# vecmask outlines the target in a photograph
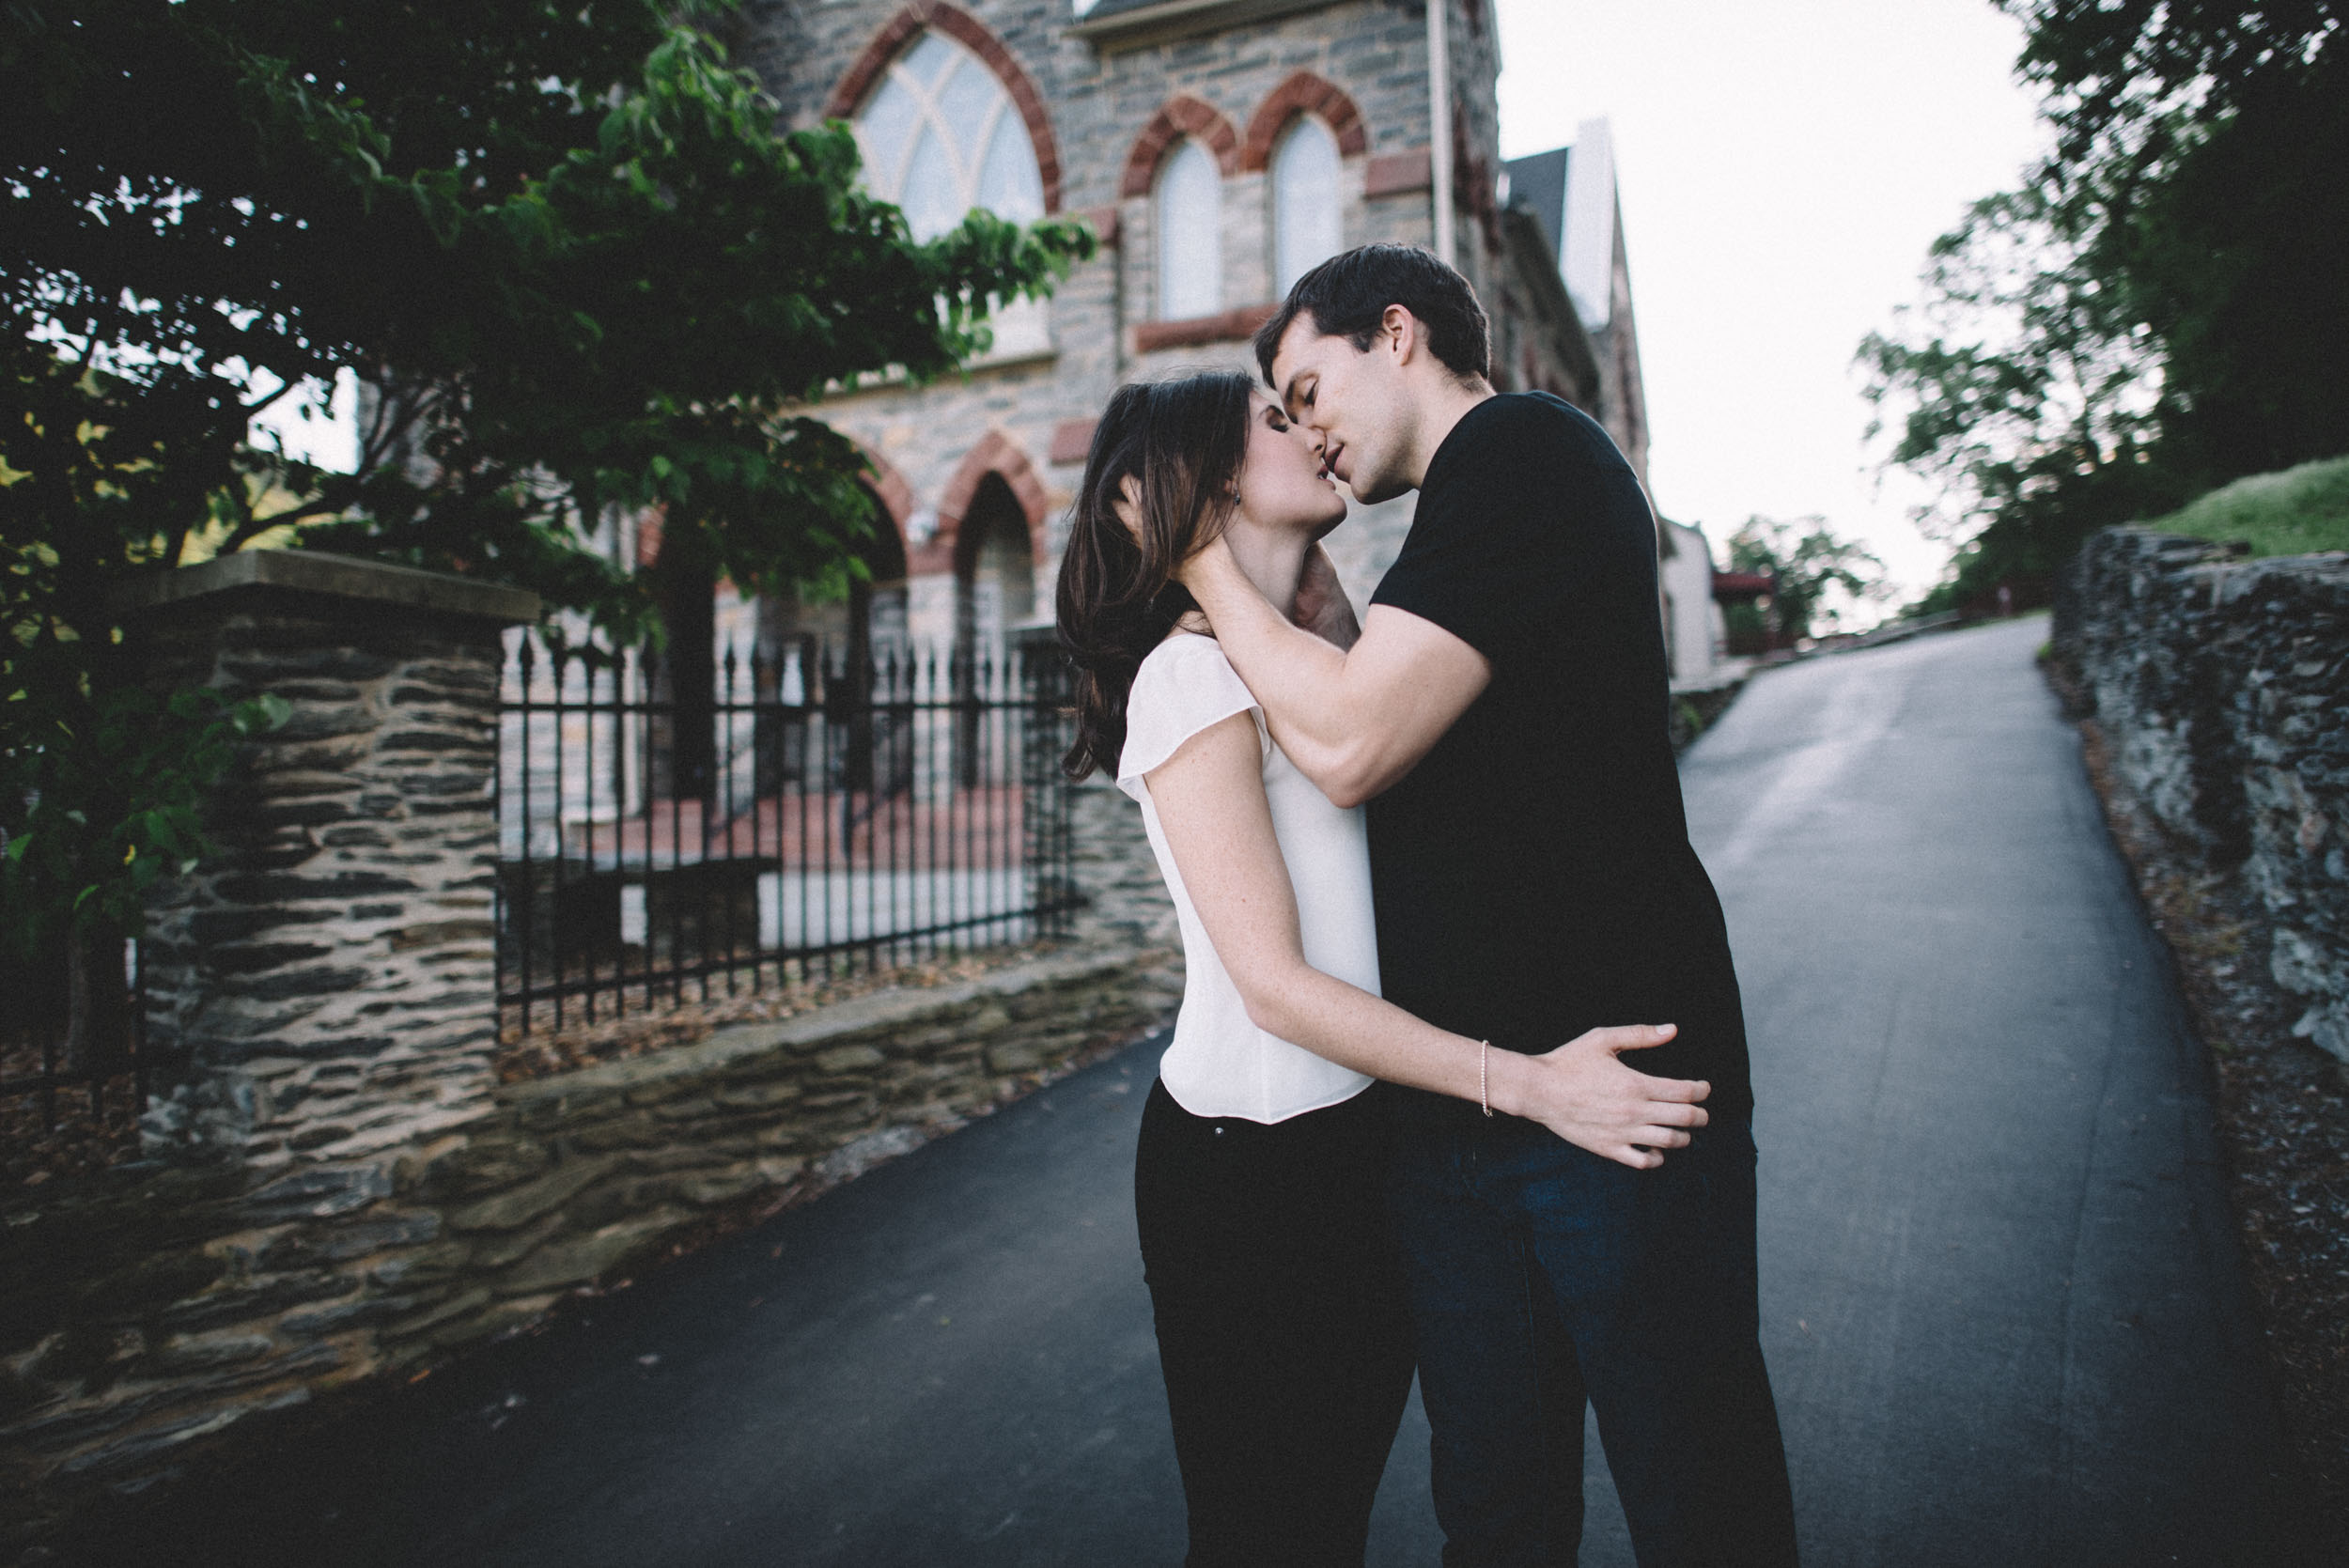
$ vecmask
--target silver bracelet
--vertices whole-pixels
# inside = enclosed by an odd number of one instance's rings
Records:
[[[1488,1071],[1489,1041],[1480,1041],[1480,1108],[1486,1118],[1490,1118],[1493,1114],[1489,1102],[1488,1088]]]

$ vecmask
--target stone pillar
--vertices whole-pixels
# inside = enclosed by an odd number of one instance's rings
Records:
[[[143,1134],[151,1154],[228,1159],[254,1169],[355,1161],[481,1113],[494,1088],[494,778],[502,627],[537,619],[539,602],[527,592],[359,560],[299,551],[243,552],[141,583],[127,613],[159,686],[213,685],[237,698],[272,692],[292,705],[288,723],[249,744],[218,791],[208,821],[217,852],[158,899],[143,947],[149,1049],[161,1065]]]

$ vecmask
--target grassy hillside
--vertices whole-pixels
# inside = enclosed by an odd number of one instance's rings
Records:
[[[2246,477],[2202,496],[2173,514],[2147,522],[2155,530],[2219,541],[2248,541],[2258,556],[2294,555],[2326,551],[2349,551],[2349,457],[2305,464],[2286,471]]]

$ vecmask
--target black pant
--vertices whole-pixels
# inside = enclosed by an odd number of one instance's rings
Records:
[[[1420,1336],[1422,1394],[1433,1431],[1433,1484],[1447,1568],[1572,1568],[1581,1529],[1584,1403],[1593,1404],[1641,1568],[1794,1568],[1797,1549],[1784,1455],[1757,1335],[1753,1141],[1743,1118],[1720,1117],[1655,1172],[1636,1172],[1566,1143],[1534,1125],[1404,1093],[1394,1161],[1397,1232],[1409,1262]]]
[[[1275,1125],[1190,1115],[1157,1083],[1145,1107],[1135,1171],[1137,1218],[1190,1522],[1190,1568],[1361,1568],[1371,1508],[1414,1373],[1408,1307],[1385,1202],[1388,1124],[1381,1089]]]

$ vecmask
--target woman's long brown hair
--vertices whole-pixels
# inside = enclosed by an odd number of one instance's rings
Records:
[[[1206,372],[1174,380],[1125,385],[1112,396],[1093,438],[1056,589],[1058,632],[1077,672],[1077,739],[1062,764],[1070,779],[1082,779],[1098,768],[1114,775],[1127,733],[1127,700],[1139,665],[1196,602],[1173,578],[1178,563],[1220,534],[1231,516],[1247,445],[1252,381],[1242,373]],[[1128,476],[1138,477],[1142,492],[1138,534],[1129,532],[1114,511]]]

